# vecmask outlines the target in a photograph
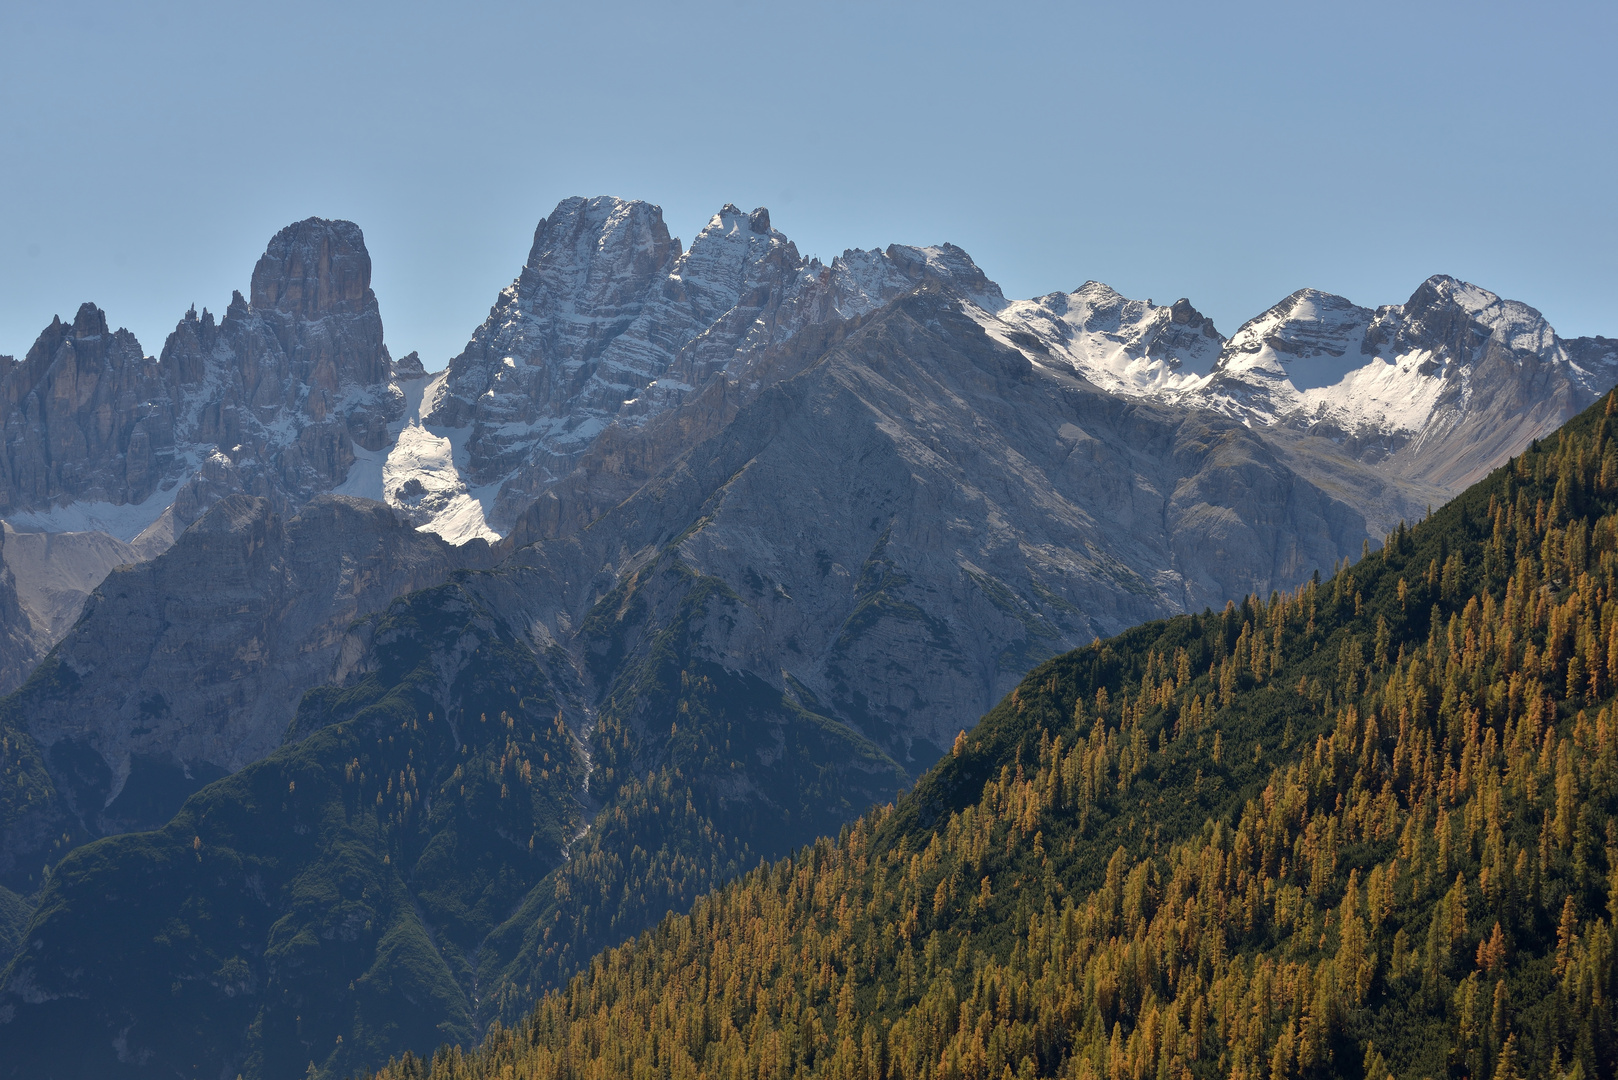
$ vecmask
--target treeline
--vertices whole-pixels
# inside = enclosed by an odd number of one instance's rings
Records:
[[[1611,396],[1423,523],[1395,531],[1380,551],[1294,592],[1140,628],[1042,665],[903,800],[773,866],[763,866],[626,946],[604,954],[515,1028],[493,1028],[480,1049],[391,1062],[380,1077],[682,1080],[687,1077],[935,1080],[1366,1077],[1614,1077],[1618,1053],[1614,929],[1618,900],[1618,428]]]

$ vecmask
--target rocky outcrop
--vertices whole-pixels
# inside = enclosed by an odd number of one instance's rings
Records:
[[[175,451],[175,411],[157,363],[144,355],[138,342],[127,330],[110,331],[104,312],[88,303],[81,305],[71,324],[54,319],[19,364],[8,365],[0,385],[0,406],[5,408],[0,466],[0,514],[46,508],[68,499],[129,505],[150,498],[172,465]]]

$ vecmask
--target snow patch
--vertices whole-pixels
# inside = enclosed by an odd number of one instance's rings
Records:
[[[450,543],[458,544],[477,537],[497,542],[501,535],[488,524],[499,483],[471,489],[464,478],[465,444],[472,428],[449,428],[425,425],[422,420],[443,391],[447,372],[401,385],[406,395],[406,411],[392,448],[354,466],[349,479],[377,494],[365,496],[382,500],[411,516],[419,530],[435,533]]]
[[[70,533],[85,532],[102,532],[126,544],[133,541],[162,515],[174,501],[183,483],[183,479],[168,489],[155,492],[141,503],[117,504],[106,502],[78,501],[54,507],[45,511],[24,511],[5,517],[4,522],[19,532]]]

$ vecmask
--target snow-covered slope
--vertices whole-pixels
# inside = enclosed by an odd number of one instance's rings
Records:
[[[1005,323],[1036,336],[1054,355],[1068,362],[1075,371],[1099,387],[1127,395],[1159,394],[1194,386],[1211,371],[1225,342],[1212,323],[1183,298],[1168,306],[1127,299],[1103,283],[1089,281],[1070,294],[1055,293],[1032,300],[1013,302],[994,314]]]
[[[1536,309],[1442,274],[1425,281],[1405,304],[1367,309],[1337,295],[1302,289],[1245,324],[1226,342],[1184,299],[1167,308],[1125,299],[1093,281],[1072,294],[1056,294],[991,310],[975,304],[981,324],[1011,344],[1010,330],[1037,338],[1025,352],[1034,361],[1065,363],[1096,385],[1120,394],[1224,413],[1280,438],[1301,435],[1327,439],[1352,457],[1414,484],[1433,485],[1440,494],[1454,493],[1562,422],[1618,381],[1618,342],[1597,338],[1563,341]]]

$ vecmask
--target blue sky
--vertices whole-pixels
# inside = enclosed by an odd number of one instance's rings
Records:
[[[1369,305],[1402,301],[1427,274],[1448,272],[1541,308],[1562,334],[1618,334],[1618,5],[1609,3],[973,4],[149,4],[0,2],[0,351],[21,356],[51,316],[93,299],[153,353],[190,303],[222,310],[277,227],[310,215],[351,218],[365,230],[390,348],[442,367],[522,265],[536,224],[564,196],[607,193],[660,203],[672,232],[687,242],[722,203],[765,207],[802,252],[828,259],[846,247],[955,241],[1014,297],[1074,288],[1090,277],[1162,303],[1185,294],[1225,332],[1300,286],[1328,289]]]

